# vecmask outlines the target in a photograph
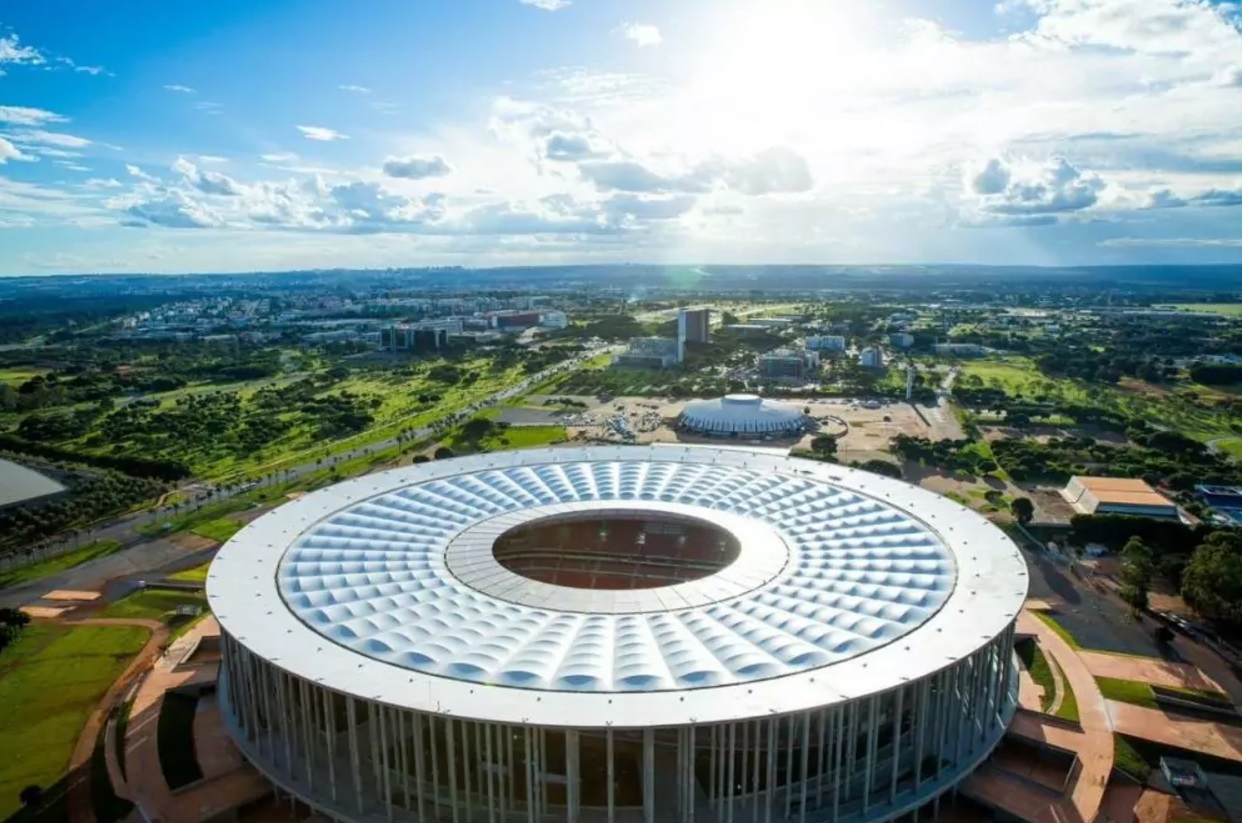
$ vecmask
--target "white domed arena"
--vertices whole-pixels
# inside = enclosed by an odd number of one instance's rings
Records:
[[[787,403],[764,398],[751,394],[730,394],[717,399],[690,401],[677,418],[676,425],[681,430],[706,436],[723,437],[796,436],[810,429],[810,420],[797,408]]]
[[[336,820],[478,823],[716,821],[884,821],[916,813],[969,775],[998,743],[1015,710],[1019,675],[1013,652],[1015,619],[1027,592],[1026,566],[1012,541],[983,518],[944,498],[896,480],[828,464],[735,449],[618,446],[527,450],[438,461],[352,479],[291,502],[248,525],[223,547],[208,573],[208,597],[224,632],[220,692],[224,720],[245,756],[278,787]]]

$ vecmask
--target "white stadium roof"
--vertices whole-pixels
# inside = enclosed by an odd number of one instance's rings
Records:
[[[758,434],[801,430],[808,421],[798,408],[786,403],[763,398],[752,394],[732,394],[716,399],[692,401],[686,405],[679,418],[679,424],[698,431],[723,434]]]
[[[1026,566],[1013,543],[986,520],[949,500],[898,481],[838,466],[741,450],[705,448],[597,447],[528,450],[474,456],[383,472],[342,483],[281,507],[243,529],[221,550],[208,576],[210,602],[224,629],[254,652],[291,672],[334,689],[408,708],[487,720],[587,727],[640,720],[651,725],[712,721],[819,706],[896,686],[949,665],[993,639],[1011,623],[1027,592]],[[501,567],[490,551],[497,537],[518,525],[549,518],[645,513],[699,519],[731,532],[741,548],[737,560],[715,574],[691,582],[642,590],[584,590],[538,582]],[[693,692],[710,687],[712,700],[700,700]]]

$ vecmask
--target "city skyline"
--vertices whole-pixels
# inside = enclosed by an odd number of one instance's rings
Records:
[[[448,4],[369,3],[365,15],[325,0],[168,9],[138,0],[89,11],[55,0],[6,9],[0,17],[0,275],[87,272],[245,271],[301,268],[638,262],[951,263],[1042,265],[1242,262],[1242,131],[1230,115],[1242,105],[1242,37],[1236,5],[1199,0],[1063,0],[708,3],[600,0],[477,0]]]

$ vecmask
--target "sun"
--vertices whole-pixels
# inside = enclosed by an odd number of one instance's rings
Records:
[[[702,134],[711,133],[718,150],[752,150],[775,141],[812,137],[831,142],[831,120],[845,108],[858,85],[870,51],[866,10],[859,4],[845,0],[766,0],[721,10],[707,22],[708,35],[684,91],[683,107],[688,121]]]

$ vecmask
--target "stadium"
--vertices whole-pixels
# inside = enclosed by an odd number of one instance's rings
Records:
[[[288,503],[248,525],[221,550],[208,575],[208,595],[222,628],[221,706],[226,725],[246,757],[277,786],[333,819],[353,821],[754,821],[882,821],[918,813],[971,773],[998,743],[1016,708],[1018,671],[1013,652],[1015,619],[1028,589],[1025,564],[1009,538],[981,517],[926,490],[857,470],[737,448],[620,446],[525,450],[437,461],[353,479]]]
[[[683,431],[713,437],[798,436],[813,427],[812,421],[797,408],[787,403],[750,394],[732,394],[713,399],[689,402],[676,421],[677,428]]]

